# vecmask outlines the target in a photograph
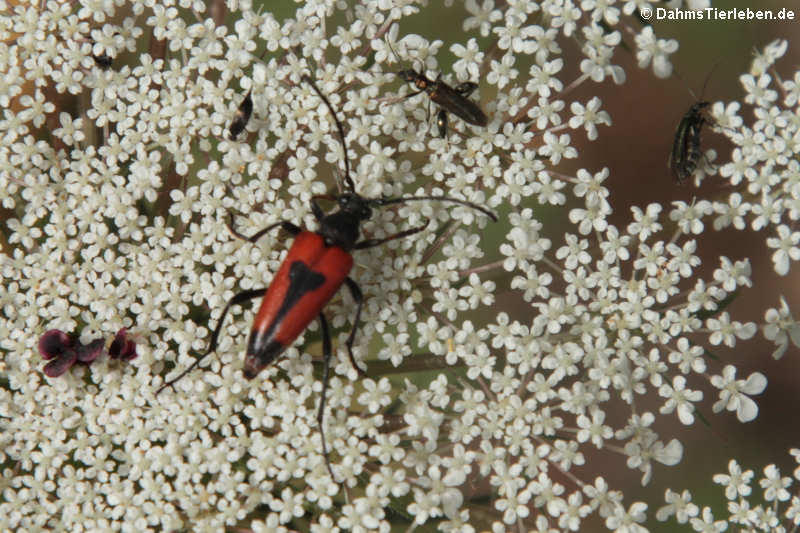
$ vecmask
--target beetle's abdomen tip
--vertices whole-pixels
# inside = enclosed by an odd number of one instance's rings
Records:
[[[265,347],[252,351],[249,350],[246,356],[243,370],[245,377],[249,380],[257,376],[263,369],[274,361],[285,349],[284,345],[279,342],[272,340]]]

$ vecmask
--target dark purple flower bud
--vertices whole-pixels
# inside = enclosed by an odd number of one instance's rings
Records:
[[[129,361],[137,357],[135,341],[128,336],[126,328],[122,328],[117,333],[109,349],[109,354],[112,359],[119,359],[125,361]]]
[[[76,348],[77,360],[84,363],[90,363],[93,361],[103,352],[105,342],[102,338],[91,341],[85,345],[80,345]]]
[[[44,360],[49,360],[63,355],[65,351],[72,349],[75,343],[72,337],[58,329],[52,329],[45,332],[40,339],[38,346],[39,351]]]
[[[77,350],[69,349],[45,365],[44,372],[48,377],[56,377],[60,376],[70,369],[76,362],[78,358]]]
[[[105,343],[103,339],[97,339],[83,345],[73,336],[56,329],[52,329],[44,333],[40,339],[38,346],[40,353],[45,360],[51,360],[45,366],[43,372],[50,377],[57,377],[65,373],[77,362],[88,364],[95,360],[103,351]]]

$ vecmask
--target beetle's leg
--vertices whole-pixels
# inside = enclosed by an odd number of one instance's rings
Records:
[[[415,234],[421,231],[427,227],[430,220],[426,220],[424,224],[421,226],[396,233],[381,239],[367,239],[357,243],[354,245],[354,249],[364,249],[379,246],[387,242]]]
[[[278,227],[282,228],[290,234],[295,236],[303,230],[293,223],[286,221],[277,222],[266,227],[249,237],[245,236],[237,231],[234,227],[234,216],[232,212],[229,212],[230,221],[227,226],[232,235],[238,238],[249,242],[254,243],[261,237],[268,232]]]
[[[318,315],[321,329],[323,344],[323,367],[322,386],[319,409],[317,415],[317,419],[322,446],[322,451],[326,466],[332,479],[336,481],[330,462],[325,437],[323,424],[329,378],[330,362],[332,354],[332,346],[328,324],[324,315],[322,312]]]
[[[363,294],[356,282],[347,276],[344,281],[350,291],[352,296],[356,303],[356,312],[352,328],[347,340],[346,345],[351,363],[354,369],[363,377],[368,377],[365,371],[359,367],[355,359],[352,348],[355,340],[355,336],[359,326],[363,300]]]
[[[447,113],[444,109],[440,109],[439,113],[437,115],[437,126],[441,138],[446,138],[447,134],[447,126],[448,124]]]
[[[213,331],[208,348],[202,356],[195,360],[195,362],[182,372],[175,378],[165,382],[155,393],[158,394],[167,387],[171,387],[179,380],[199,365],[202,360],[216,349],[219,336],[227,314],[231,306],[243,303],[265,293],[266,289],[262,288],[243,291],[233,296],[226,305],[214,331]]]
[[[425,91],[423,89],[421,90],[414,91],[408,94],[401,97],[399,97],[393,102],[390,101],[390,103],[395,103],[403,101],[413,97]]]
[[[393,105],[404,101],[423,92],[423,90],[418,90],[405,95],[399,96],[389,96],[375,99],[374,101],[381,104]]]
[[[428,100],[428,104],[426,108],[426,124],[430,122],[431,112],[431,106],[433,105],[433,101],[429,98]]]
[[[317,220],[320,221],[324,218],[324,213],[315,200],[316,200],[316,197],[312,197],[311,202],[311,207],[312,213]]]

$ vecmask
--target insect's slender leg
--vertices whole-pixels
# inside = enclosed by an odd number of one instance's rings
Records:
[[[332,479],[336,481],[330,462],[327,447],[323,424],[329,378],[330,362],[332,355],[332,346],[328,324],[327,320],[322,312],[318,315],[321,329],[323,344],[323,369],[322,386],[319,409],[317,415],[317,419],[322,446],[322,451],[326,466]]]
[[[312,212],[315,217],[318,221],[321,221],[324,217],[324,213],[317,203],[313,197],[311,201],[311,206]]]
[[[429,223],[427,219],[424,225],[396,233],[381,239],[367,239],[355,244],[353,249],[364,249],[379,246],[387,242],[415,234],[421,231],[427,227]]]
[[[413,92],[398,98],[397,102],[406,100],[415,96],[425,91],[424,90],[424,89],[416,91]],[[394,103],[396,102],[391,102]]]
[[[356,303],[356,312],[352,328],[347,340],[346,345],[351,363],[354,369],[363,377],[368,377],[365,371],[358,366],[353,353],[353,345],[355,340],[355,336],[359,326],[363,300],[363,294],[360,288],[355,281],[348,277],[344,281],[350,291],[353,298]]]
[[[437,115],[437,127],[439,131],[441,138],[446,138],[447,136],[448,121],[447,117],[447,113],[444,109],[440,109],[439,113]]]
[[[356,302],[357,307],[353,326],[346,343],[349,358],[354,369],[363,377],[368,377],[365,371],[360,368],[355,359],[352,348],[355,340],[355,336],[360,322],[363,300],[363,294],[359,287],[351,278],[347,277],[345,283],[350,291],[353,298]],[[364,249],[379,246],[389,241],[409,236],[421,231],[428,226],[429,221],[426,221],[424,225],[397,233],[391,235],[382,239],[368,239],[355,244],[354,249]]]
[[[245,236],[237,231],[234,227],[234,214],[229,212],[230,221],[227,226],[232,235],[237,238],[253,243],[259,240],[266,233],[278,227],[282,228],[290,234],[295,236],[303,230],[291,222],[283,221],[272,224],[266,227],[249,237]]]
[[[202,356],[195,360],[195,362],[182,372],[175,378],[165,382],[155,393],[158,394],[167,387],[172,387],[179,380],[199,365],[202,360],[216,349],[219,335],[230,307],[250,300],[265,293],[266,289],[263,288],[259,289],[254,289],[243,291],[235,295],[229,300],[224,309],[215,329],[212,334],[207,350]]]
[[[426,107],[426,123],[429,123],[430,121],[431,112],[432,100],[428,99],[428,104]]]

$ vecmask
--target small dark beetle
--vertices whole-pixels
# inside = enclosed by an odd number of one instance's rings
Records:
[[[675,180],[680,184],[693,175],[700,162],[704,157],[701,147],[701,131],[705,124],[714,122],[709,113],[710,102],[703,99],[706,87],[714,71],[718,65],[717,63],[709,72],[705,79],[699,99],[687,85],[688,91],[696,101],[683,116],[676,130],[668,165]]]
[[[451,112],[466,122],[476,126],[485,127],[488,122],[487,116],[477,104],[468,98],[478,87],[478,84],[471,82],[462,82],[454,88],[441,80],[441,72],[434,81],[430,79],[424,74],[423,69],[417,70],[409,68],[396,72],[395,74],[415,87],[415,91],[401,98],[401,101],[425,92],[431,100],[441,108],[437,114],[437,127],[442,138],[446,138],[448,121],[446,112]],[[403,63],[387,39],[387,45],[398,62]]]
[[[441,108],[437,116],[437,125],[441,138],[447,137],[447,111],[451,112],[469,124],[484,127],[488,124],[488,117],[475,102],[469,100],[468,96],[479,86],[472,82],[463,82],[454,88],[440,80],[441,74],[434,81],[427,78],[422,72],[411,69],[396,72],[403,80],[412,84],[417,90],[402,99],[407,99],[426,91],[430,99]]]
[[[710,103],[706,101],[699,101],[693,104],[681,120],[676,131],[668,165],[674,177],[678,183],[682,183],[693,175],[703,155],[701,149],[701,131],[707,120],[707,114]]]
[[[235,140],[238,135],[244,130],[251,116],[253,109],[253,102],[251,97],[252,89],[250,89],[242,102],[236,112],[229,128],[229,136],[230,140]]]

